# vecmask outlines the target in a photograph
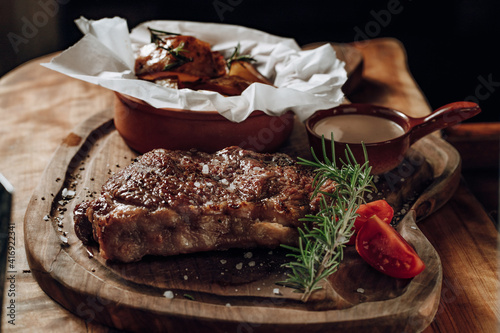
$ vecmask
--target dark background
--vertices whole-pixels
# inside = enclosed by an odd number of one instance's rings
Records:
[[[91,0],[2,0],[0,11],[1,62],[0,75],[28,60],[47,53],[64,49],[75,43],[82,36],[72,21],[82,15],[90,19],[117,16],[127,19],[130,28],[146,20],[159,19],[186,20],[235,24],[251,27],[277,35],[294,38],[300,45],[320,41],[347,42],[369,38],[392,37],[399,39],[406,47],[409,68],[433,108],[458,100],[474,100],[481,105],[483,112],[469,121],[499,121],[500,73],[498,63],[499,57],[496,44],[500,41],[499,8],[498,2],[490,0],[428,1],[406,0],[366,1],[345,1],[341,2],[312,0],[306,1],[218,0],[199,1],[187,0],[169,1]],[[9,36],[24,36],[26,21],[35,22],[36,17],[40,26],[28,42],[18,44],[15,51]],[[41,10],[51,17],[45,23]],[[51,2],[57,10],[46,10]]]

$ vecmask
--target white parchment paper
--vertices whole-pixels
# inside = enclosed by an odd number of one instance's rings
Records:
[[[144,100],[151,105],[158,108],[176,108],[198,111],[217,111],[231,121],[242,122],[253,110],[260,110],[270,115],[280,115],[291,110],[303,121],[317,110],[334,107],[343,102],[344,95],[340,89],[347,79],[343,62],[337,59],[335,52],[328,44],[316,49],[303,51],[293,39],[275,36],[257,30],[239,26],[215,23],[203,23],[183,21],[151,21],[140,24],[130,32],[124,19],[117,17],[92,21],[82,17],[75,22],[84,35],[80,41],[54,58],[43,66],[75,78]],[[147,27],[194,36],[212,45],[212,50],[221,52],[225,57],[229,57],[238,43],[241,45],[240,53],[250,55],[258,61],[254,64],[257,70],[271,81],[274,86],[254,82],[239,96],[226,97],[216,92],[166,88],[147,81],[137,79],[134,73],[135,54],[140,47],[150,42],[150,35]]]

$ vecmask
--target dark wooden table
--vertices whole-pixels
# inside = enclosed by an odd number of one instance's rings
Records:
[[[0,81],[0,172],[15,186],[15,192],[12,222],[15,228],[16,250],[12,267],[8,268],[15,279],[6,282],[1,328],[5,331],[72,332],[109,332],[113,330],[83,320],[67,311],[43,292],[31,274],[24,249],[23,219],[30,197],[55,149],[73,128],[94,113],[112,106],[114,95],[108,90],[70,78],[42,67],[39,63],[49,61],[50,56],[28,62],[4,76]],[[499,325],[497,235],[494,223],[481,204],[463,181],[456,192],[448,203],[431,216],[420,222],[420,227],[440,255],[443,267],[443,281],[440,305],[435,319],[424,332],[496,332]],[[408,70],[404,47],[397,41],[390,39],[378,39],[354,45],[362,52],[365,61],[362,81],[355,92],[349,96],[352,101],[374,103],[401,109],[412,116],[423,116],[432,112],[425,98]],[[6,316],[6,305],[13,302],[16,306],[12,316]],[[14,289],[15,295],[8,296],[9,289]],[[456,133],[449,136],[456,139],[461,135]],[[477,151],[485,147],[477,143]],[[473,137],[467,141],[476,142]]]

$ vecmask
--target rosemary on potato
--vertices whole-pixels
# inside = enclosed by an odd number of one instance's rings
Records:
[[[283,284],[303,293],[301,300],[306,302],[314,291],[322,288],[319,283],[335,272],[343,258],[343,250],[353,233],[353,228],[359,206],[364,200],[364,195],[375,189],[365,147],[363,145],[365,161],[362,165],[358,164],[349,147],[345,150],[345,161],[341,160],[340,166],[336,166],[334,142],[332,133],[331,160],[327,157],[324,138],[322,138],[323,161],[319,160],[312,148],[313,161],[309,161],[299,157],[299,164],[314,167],[315,176],[313,182],[314,190],[312,194],[312,198],[319,196],[320,207],[317,215],[308,215],[300,221],[305,222],[303,228],[299,228],[299,243],[297,247],[281,245],[292,252],[286,255],[296,260],[282,265],[291,270]],[[321,190],[322,185],[329,180],[335,182],[335,192],[329,193]]]
[[[168,63],[162,70],[167,71],[180,66],[188,62],[192,62],[193,59],[185,56],[182,54],[190,51],[184,48],[185,44],[182,41],[176,48],[162,46],[164,45],[164,37],[173,35],[176,36],[180,36],[180,34],[176,33],[169,32],[148,27],[151,35],[151,42],[155,44],[159,48],[166,50],[168,53],[174,57],[175,61]]]
[[[155,29],[148,27],[147,28],[150,32],[151,43],[154,43],[158,45],[159,42],[162,42],[164,37],[169,36],[178,36],[182,34]]]
[[[226,60],[226,62],[228,69],[230,69],[233,62],[240,61],[251,62],[255,62],[256,60],[249,55],[241,55],[240,52],[240,43],[238,43],[235,48],[233,52],[230,57]]]
[[[157,46],[163,49],[164,49],[175,58],[175,61],[168,64],[164,67],[164,71],[166,71],[182,65],[188,62],[192,62],[194,60],[181,54],[181,52],[189,52],[189,50],[185,49],[184,48],[184,42],[182,42],[175,48],[159,46]]]
[[[170,36],[179,36],[182,34],[147,27],[150,33],[150,41],[156,45],[156,46],[165,50],[174,57],[176,61],[173,62],[166,65],[164,69],[162,69],[166,71],[182,65],[193,60],[192,58],[189,58],[181,54],[181,52],[188,52],[190,51],[184,48],[184,42],[180,43],[176,48],[166,47],[163,46],[164,42],[163,38]],[[237,61],[254,62],[257,61],[249,55],[240,55],[240,43],[238,43],[230,57],[226,61],[226,65],[229,70],[233,62]]]

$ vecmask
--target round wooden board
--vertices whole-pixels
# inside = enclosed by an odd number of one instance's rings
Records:
[[[99,256],[97,248],[83,246],[74,233],[72,212],[75,205],[94,196],[109,176],[133,160],[137,154],[128,148],[114,128],[111,110],[106,110],[88,119],[67,136],[55,153],[30,201],[25,217],[25,245],[31,271],[44,291],[63,306],[83,319],[130,331],[153,331],[268,332],[318,332],[327,330],[354,331],[417,331],[423,330],[432,320],[437,310],[442,276],[440,260],[434,249],[416,226],[416,221],[430,214],[447,201],[457,187],[460,173],[460,159],[458,153],[444,141],[430,135],[415,144],[410,155],[410,163],[384,176],[390,187],[384,194],[393,205],[399,206],[400,220],[397,229],[415,248],[426,264],[425,271],[412,280],[400,280],[387,277],[372,269],[360,259],[352,248],[347,249],[345,259],[338,272],[331,277],[325,287],[306,304],[299,301],[300,295],[275,283],[284,280],[286,271],[280,266],[286,259],[282,249],[231,250],[161,258],[147,258],[138,263],[124,264],[106,262]],[[301,124],[297,123],[293,134],[283,151],[293,155],[307,155],[307,140]],[[63,197],[67,190],[75,191],[75,197]],[[413,191],[420,186],[418,198],[412,198]],[[426,164],[431,173],[420,172]],[[165,297],[171,292],[175,298]]]

